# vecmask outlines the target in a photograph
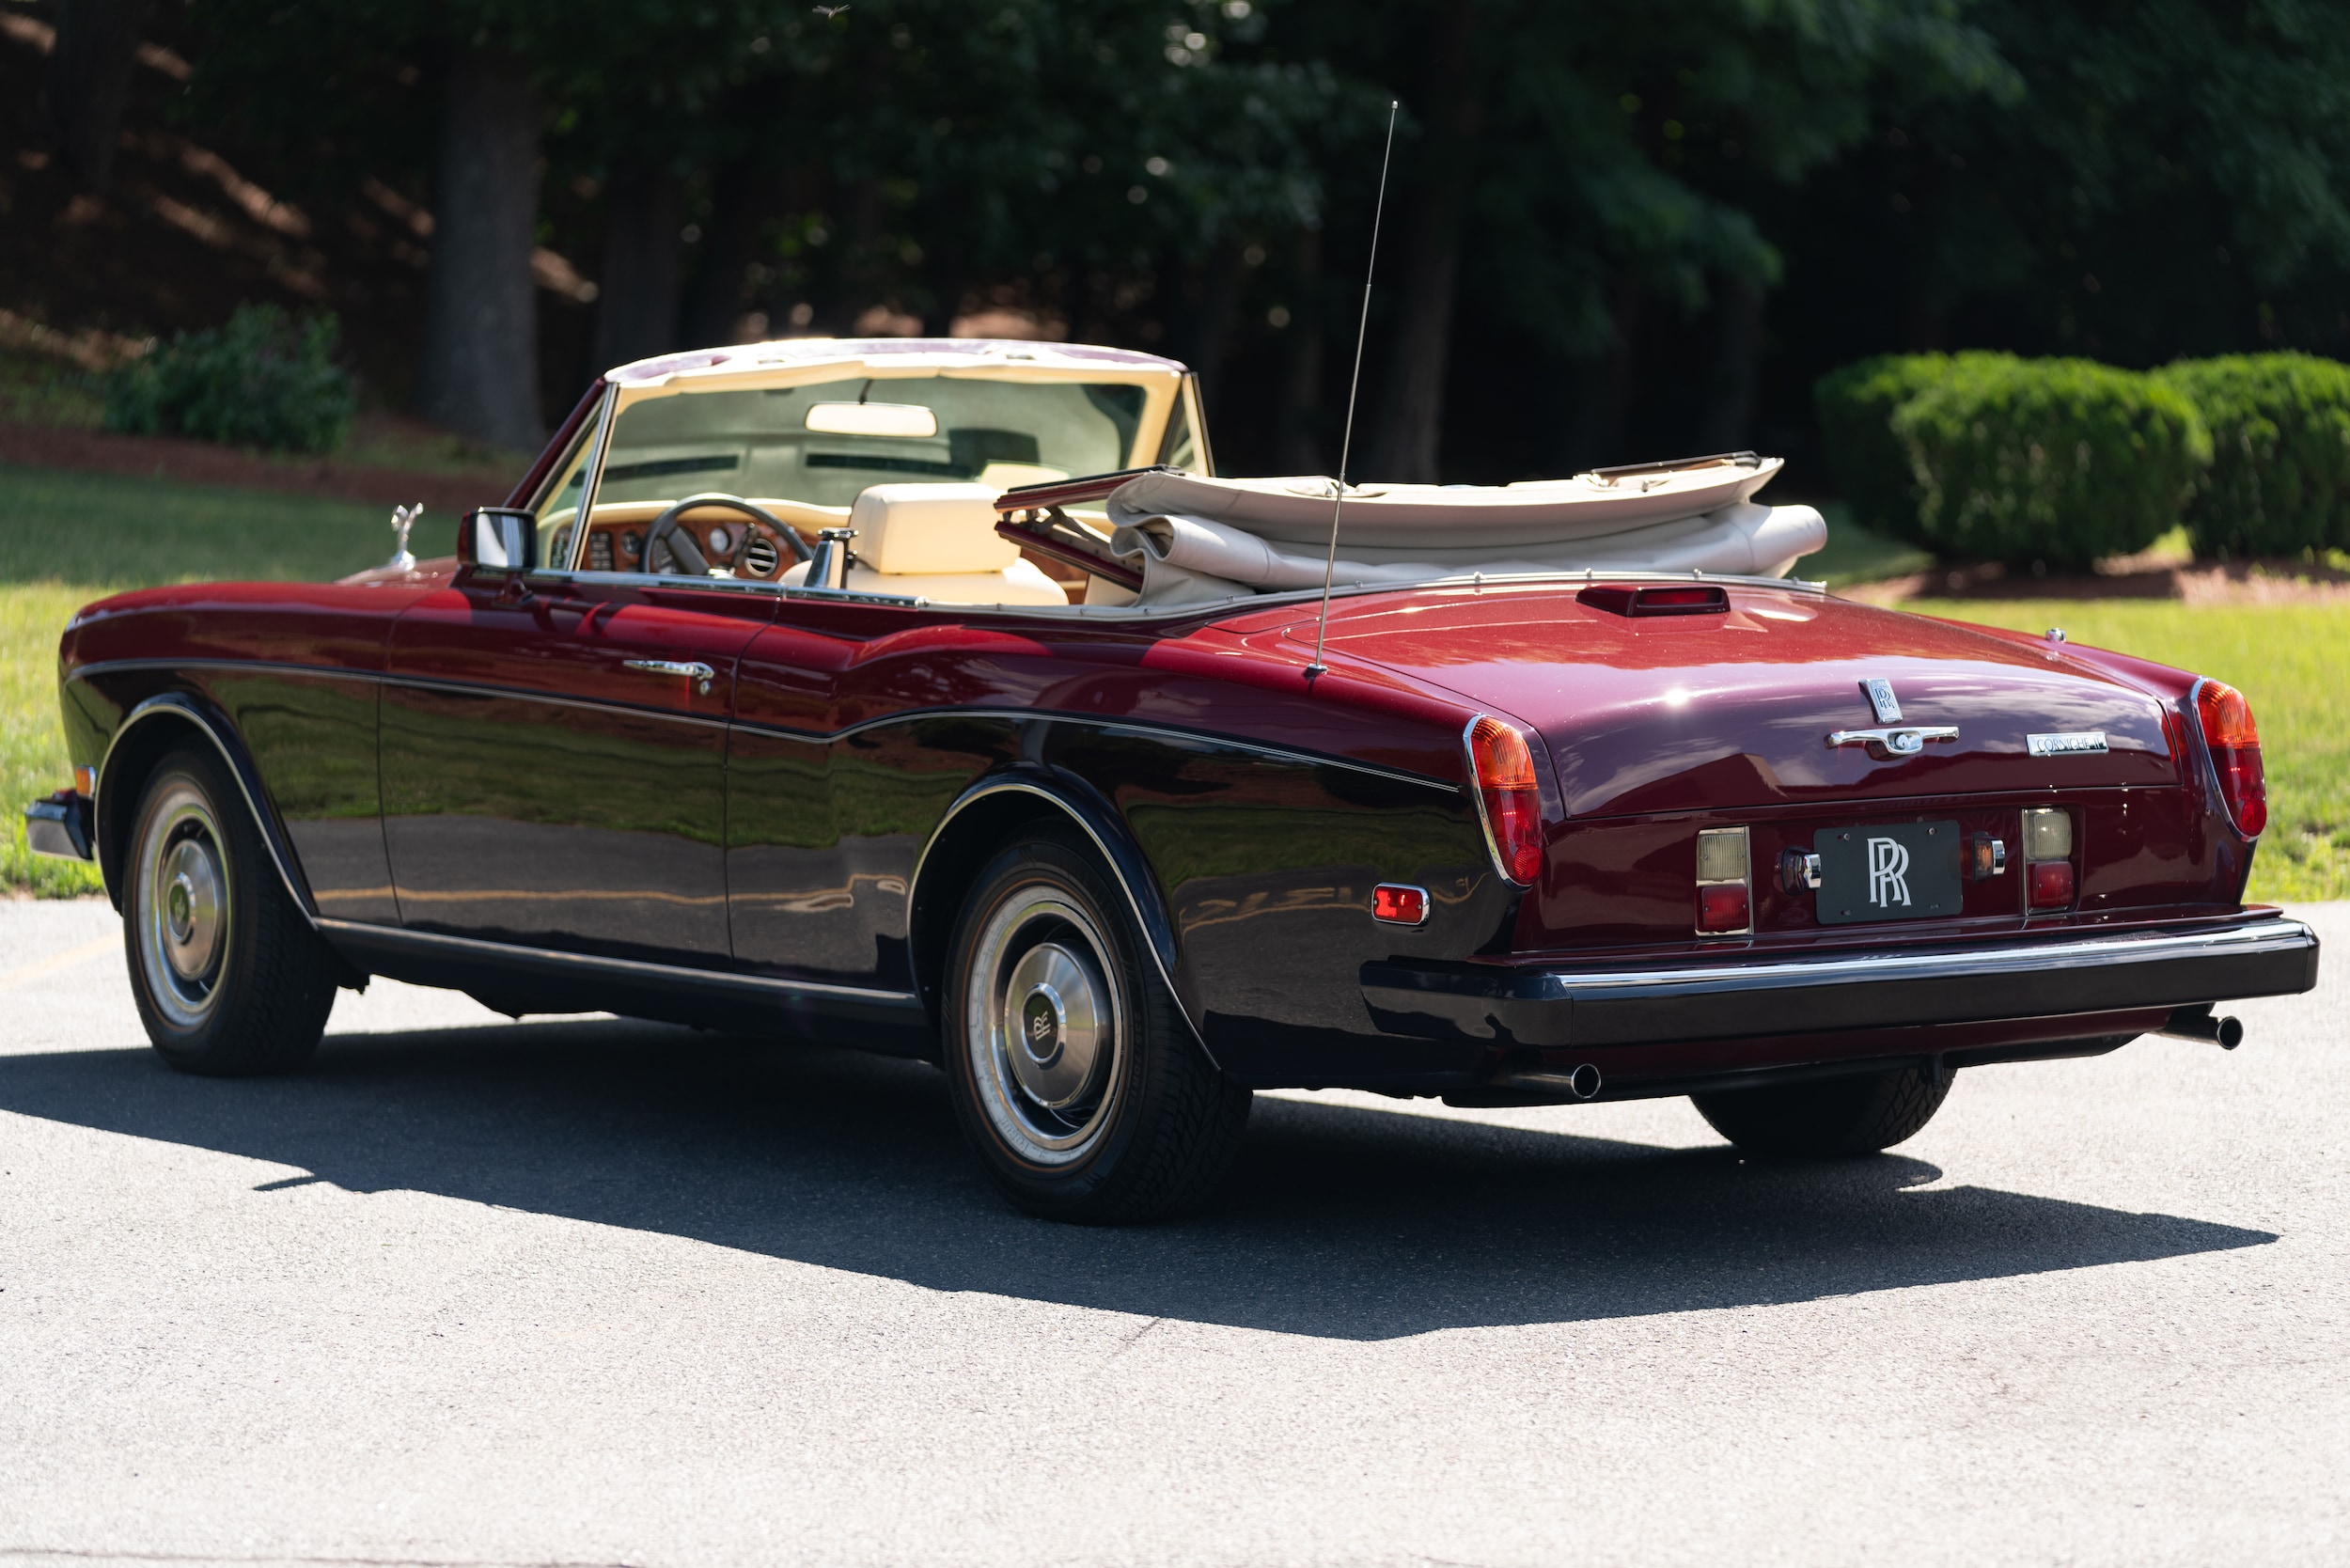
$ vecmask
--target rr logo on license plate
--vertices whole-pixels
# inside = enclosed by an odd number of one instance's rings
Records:
[[[1955,821],[1832,829],[1815,836],[1814,846],[1822,867],[1815,913],[1823,924],[1954,917],[1961,912],[1963,839]]]

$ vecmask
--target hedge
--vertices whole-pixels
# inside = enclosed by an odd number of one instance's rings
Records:
[[[342,443],[356,410],[356,388],[350,375],[333,362],[337,330],[331,316],[298,322],[272,305],[241,305],[224,328],[181,334],[110,374],[105,384],[107,429],[133,433],[185,435],[231,445],[312,453],[331,451]]]
[[[2013,355],[1983,353],[1879,355],[1838,368],[1815,383],[1814,399],[1833,480],[1857,524],[1873,531],[1919,545],[1929,544],[1919,525],[1920,490],[1908,454],[1891,428],[1894,416],[1917,396],[1942,383],[1958,369],[2017,362]]]
[[[2214,460],[2190,499],[2186,517],[2199,557],[2296,556],[2306,550],[2350,547],[2350,366],[2296,353],[2178,361],[2156,374],[2194,401],[2213,437]]]
[[[1907,454],[1920,495],[1916,520],[1924,543],[1942,555],[2032,565],[2084,567],[2100,557],[2141,551],[2174,525],[2212,454],[2212,440],[2193,402],[2163,379],[2078,359],[1957,363],[1897,411],[1890,426]]]

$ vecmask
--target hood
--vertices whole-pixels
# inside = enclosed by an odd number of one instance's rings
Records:
[[[1580,817],[1867,799],[2180,783],[2169,714],[2160,699],[2048,644],[1788,588],[1730,586],[1728,613],[1634,618],[1609,612],[1556,588],[1355,600],[1333,611],[1329,650],[1457,693],[1473,704],[1533,729],[1547,745],[1567,815]],[[1862,744],[1829,745],[1832,731],[1952,726],[1958,733],[1905,757]],[[1890,726],[1876,716],[1865,682],[1888,682],[1901,714]],[[1314,630],[1309,617],[1284,629],[1310,648]],[[2076,741],[2030,739],[2103,735],[2103,751]]]

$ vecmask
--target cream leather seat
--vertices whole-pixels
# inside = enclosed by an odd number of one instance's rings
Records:
[[[856,531],[846,585],[851,590],[922,597],[935,602],[983,604],[1066,604],[1064,589],[1021,556],[1018,545],[995,533],[996,488],[973,483],[903,483],[870,486],[860,494],[852,507],[848,525]],[[781,581],[795,586],[805,581],[808,565],[802,563],[785,573]]]

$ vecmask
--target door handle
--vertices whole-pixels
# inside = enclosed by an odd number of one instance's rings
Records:
[[[649,673],[686,677],[696,682],[697,693],[709,696],[715,672],[710,665],[697,661],[675,661],[653,659],[631,659],[624,661],[625,667]]]

